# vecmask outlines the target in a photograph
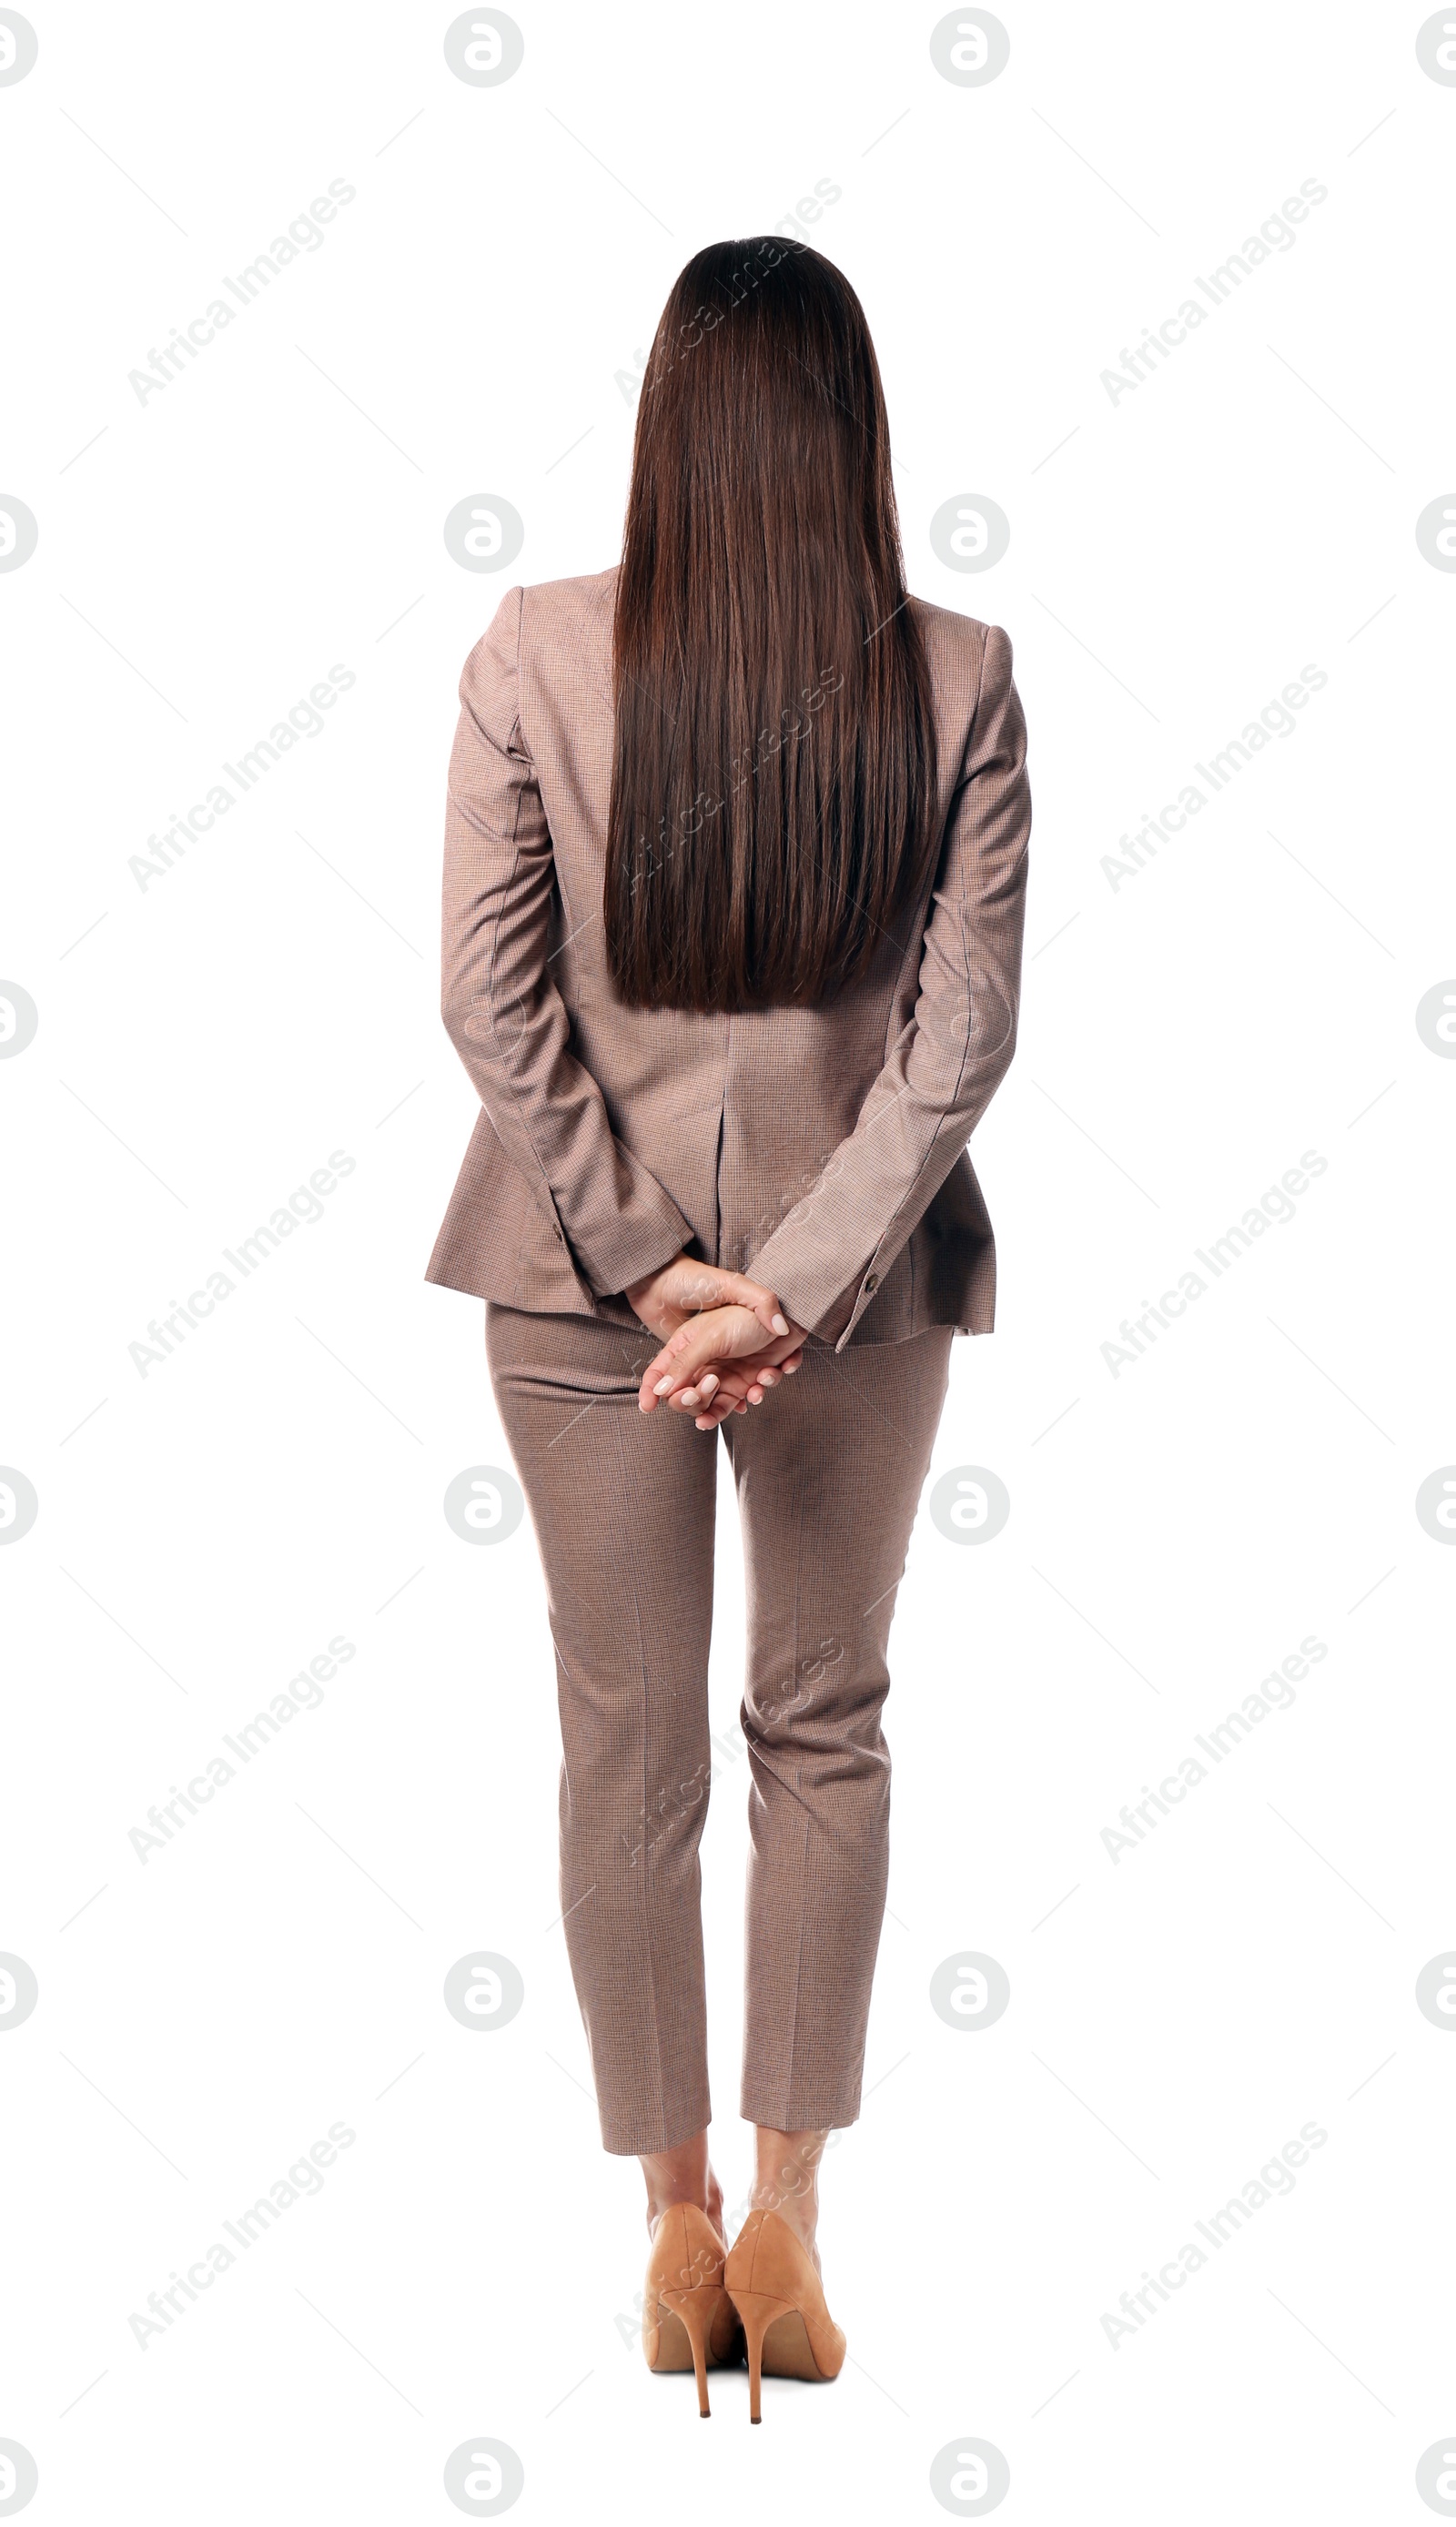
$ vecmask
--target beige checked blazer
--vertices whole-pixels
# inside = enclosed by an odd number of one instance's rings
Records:
[[[448,784],[443,893],[442,1015],[483,1108],[427,1271],[430,1280],[515,1308],[636,1324],[622,1292],[684,1249],[770,1285],[793,1320],[830,1343],[898,1341],[932,1325],[990,1331],[996,1291],[993,1231],[964,1145],[1012,1059],[1015,1034],[1030,810],[1023,720],[1006,633],[911,596],[928,649],[938,726],[943,842],[930,890],[882,939],[865,976],[831,1004],[729,1015],[626,1008],[609,982],[600,903],[613,744],[611,642],[616,571],[510,591],[465,664]]]

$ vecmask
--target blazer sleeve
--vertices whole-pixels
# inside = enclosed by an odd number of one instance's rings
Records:
[[[554,875],[552,840],[519,712],[519,648],[524,591],[511,590],[465,664],[459,689],[461,711],[449,765],[444,852],[442,1012],[444,1024],[503,1146],[548,1206],[581,1278],[598,1298],[614,1295],[666,1263],[691,1243],[695,1232],[664,1189],[613,1132],[598,1083],[570,1051],[570,1018],[546,963]]]
[[[995,626],[987,634],[976,704],[948,818],[923,943],[914,1011],[865,1099],[853,1131],[831,1155],[813,1185],[746,1268],[777,1293],[792,1320],[843,1349],[883,1276],[954,1165],[1012,1060],[1016,1031],[1030,814],[1023,713],[1013,678],[1012,645]]]

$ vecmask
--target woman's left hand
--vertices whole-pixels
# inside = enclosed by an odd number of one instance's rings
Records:
[[[774,1292],[746,1275],[720,1268],[684,1254],[627,1288],[625,1295],[637,1317],[661,1338],[669,1337],[691,1318],[705,1312],[735,1307],[749,1311],[757,1320],[761,1341],[770,1342],[787,1334],[791,1327]]]

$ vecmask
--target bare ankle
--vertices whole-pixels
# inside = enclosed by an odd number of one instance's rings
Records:
[[[647,2191],[647,2221],[650,2235],[665,2211],[686,2202],[704,2212],[714,2227],[721,2231],[723,2204],[722,2192],[708,2159],[706,2130],[665,2151],[640,2155]]]
[[[774,2210],[795,2232],[818,2264],[815,2237],[818,2211],[817,2173],[828,2136],[826,2130],[803,2130],[792,2132],[755,2127],[756,2174],[752,2196],[753,2208]]]

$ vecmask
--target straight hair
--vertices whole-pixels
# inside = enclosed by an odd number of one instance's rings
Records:
[[[928,888],[937,845],[935,733],[928,660],[907,594],[881,378],[860,301],[840,271],[808,246],[763,235],[706,246],[680,273],[657,328],[643,381],[613,627],[614,751],[602,903],[609,971],[627,1005],[722,1011],[820,1002],[862,974],[898,914]]]

